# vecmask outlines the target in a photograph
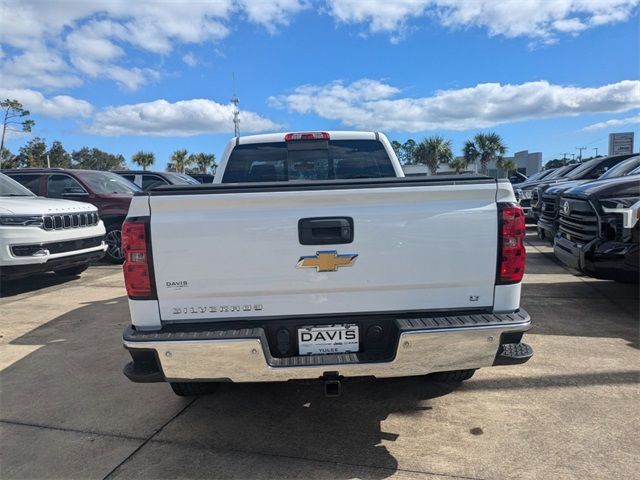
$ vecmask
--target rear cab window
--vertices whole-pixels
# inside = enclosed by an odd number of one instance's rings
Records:
[[[322,140],[316,141],[259,143],[235,146],[230,156],[221,183],[293,181],[366,178],[397,177],[392,162],[381,142],[377,140]]]

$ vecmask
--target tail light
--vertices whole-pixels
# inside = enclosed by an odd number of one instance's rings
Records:
[[[330,135],[326,132],[305,132],[303,133],[287,133],[285,136],[285,142],[298,141],[323,140],[330,140]]]
[[[129,297],[133,299],[156,299],[151,267],[150,250],[148,239],[148,222],[140,218],[133,219],[127,219],[122,226],[122,246],[125,257],[125,261],[123,267],[126,289]]]
[[[512,203],[498,203],[499,227],[499,240],[497,274],[496,284],[500,285],[517,283],[521,281],[523,277],[525,269],[526,249],[525,251],[524,240],[526,230],[524,213],[521,207]]]

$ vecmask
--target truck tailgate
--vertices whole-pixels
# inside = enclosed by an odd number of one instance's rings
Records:
[[[451,184],[425,182],[361,187],[342,185],[337,188],[264,188],[230,189],[211,187],[193,193],[185,190],[180,193],[164,192],[150,196],[152,251],[161,319],[171,322],[254,317],[320,315],[326,314],[448,309],[472,309],[492,306],[496,271],[497,237],[496,182],[481,180]],[[348,217],[353,219],[353,242],[344,244],[302,245],[299,240],[299,220],[314,217]],[[355,259],[352,265],[325,272],[298,266],[301,257],[313,257],[325,251]]]

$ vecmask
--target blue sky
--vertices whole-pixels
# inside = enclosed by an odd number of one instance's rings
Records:
[[[640,120],[640,69],[638,0],[580,0],[492,2],[483,0],[333,0],[318,2],[297,0],[190,2],[141,2],[133,6],[119,0],[57,2],[0,0],[0,96],[20,99],[32,112],[37,125],[31,134],[62,142],[69,151],[88,145],[129,157],[138,149],[156,153],[156,168],[164,168],[174,149],[214,152],[218,158],[233,130],[229,102],[234,72],[240,101],[242,134],[272,131],[347,129],[376,129],[399,141],[439,134],[452,139],[455,152],[478,131],[495,131],[502,135],[511,153],[521,150],[542,151],[545,161],[584,146],[606,153],[608,134],[614,131],[637,131]],[[14,152],[31,137],[20,134],[8,140],[8,147]]]

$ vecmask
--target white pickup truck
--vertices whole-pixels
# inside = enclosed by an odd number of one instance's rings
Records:
[[[372,132],[310,132],[239,137],[229,141],[213,185],[164,187],[135,195],[123,228],[124,270],[132,323],[124,332],[124,345],[133,358],[123,371],[134,382],[169,382],[177,395],[197,395],[213,391],[220,382],[252,382],[318,379],[324,382],[326,395],[338,395],[343,378],[360,376],[391,377],[433,374],[443,381],[466,381],[479,367],[523,363],[534,353],[521,339],[531,322],[528,314],[519,307],[521,280],[525,269],[524,216],[516,202],[510,183],[482,176],[406,177],[385,135]]]

